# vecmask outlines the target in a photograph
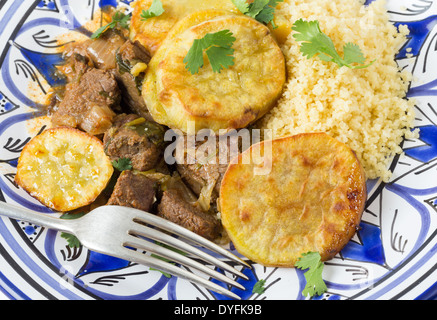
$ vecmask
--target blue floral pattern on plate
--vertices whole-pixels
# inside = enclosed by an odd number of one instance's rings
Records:
[[[407,42],[397,56],[399,67],[408,69],[414,76],[408,96],[416,98],[417,126],[422,132],[419,140],[404,141],[405,156],[397,156],[392,163],[394,175],[390,182],[368,181],[369,198],[359,232],[334,260],[327,262],[323,275],[329,291],[318,299],[428,299],[436,296],[437,228],[437,102],[437,0],[388,0],[388,8],[393,23],[407,25],[411,32]],[[59,80],[54,76],[55,66],[62,62],[55,36],[73,30],[86,35],[90,33],[81,26],[92,18],[98,6],[115,5],[117,1],[11,0],[0,2],[0,148],[0,200],[21,205],[46,214],[55,214],[31,198],[13,183],[19,154],[30,138],[44,128],[44,122],[31,125],[33,129],[29,131],[29,124],[42,113],[44,107],[27,88],[30,84],[37,92],[45,93],[52,86],[59,85]],[[212,292],[175,277],[168,278],[164,275],[147,267],[99,254],[83,248],[70,248],[58,232],[20,221],[0,218],[0,289],[12,299],[227,299]],[[267,268],[253,263],[252,268],[241,270],[249,277],[247,281],[240,280],[248,290],[235,292],[245,299],[305,299],[300,294],[306,282],[301,271],[292,269]],[[266,290],[262,295],[252,293],[252,288],[259,279],[266,280]],[[132,1],[125,0],[120,3],[127,5]]]

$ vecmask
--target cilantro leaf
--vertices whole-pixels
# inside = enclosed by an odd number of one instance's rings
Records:
[[[251,17],[262,23],[267,24],[271,23],[275,29],[276,27],[273,21],[274,19],[274,15],[275,9],[279,2],[283,2],[285,0],[256,0],[249,4],[246,0],[232,0],[232,1],[239,11],[246,15]]]
[[[359,46],[355,44],[351,43],[347,43],[343,48],[344,54],[344,58],[345,62],[349,64],[354,62],[357,63],[364,64],[365,60],[366,60]]]
[[[321,255],[317,252],[309,252],[302,255],[294,266],[302,270],[308,269],[304,274],[306,281],[306,285],[302,293],[303,296],[318,296],[322,294],[328,290],[322,276],[323,269],[325,264],[321,261]]]
[[[65,239],[66,239],[69,247],[73,248],[77,248],[81,247],[81,243],[77,237],[71,234],[65,232],[61,232],[60,236]],[[77,219],[85,215],[87,213],[83,212],[81,213],[64,213],[64,214],[60,216],[60,219],[71,220]]]
[[[260,294],[263,294],[265,291],[265,287],[266,280],[260,280],[253,286],[252,293]]]
[[[191,74],[194,74],[198,72],[201,67],[203,67],[204,62],[203,59],[203,43],[201,40],[195,39],[192,46],[188,53],[183,62],[186,64],[186,68],[190,71]]]
[[[128,29],[129,29],[130,16],[125,14],[121,12],[116,12],[114,16],[113,21],[117,22],[121,28]]]
[[[205,47],[216,46],[227,48],[231,48],[233,44],[236,39],[233,35],[231,31],[227,30],[223,30],[218,32],[206,34],[204,38],[203,39],[205,46]]]
[[[123,13],[124,12],[117,11],[114,15],[111,22],[108,24],[103,26],[98,29],[91,35],[91,39],[96,39],[102,36],[107,30],[116,28],[117,27],[128,29],[129,29],[129,24],[130,16]]]
[[[255,19],[268,4],[269,2],[269,0],[257,0],[252,3],[251,3],[249,7],[249,11],[246,13],[245,14]]]
[[[260,13],[256,16],[256,20],[267,25],[267,24],[271,23],[271,24],[275,30],[277,27],[274,22],[274,14],[276,7],[279,3],[285,1],[283,0],[270,0]]]
[[[256,20],[267,25],[267,24],[271,22],[274,28],[275,26],[273,21],[274,17],[275,8],[267,6],[266,8],[261,11],[260,12],[256,17]]]
[[[65,213],[60,216],[60,219],[68,220],[72,220],[80,218],[86,214],[85,212],[81,212],[79,213]]]
[[[317,55],[323,61],[336,63],[340,67],[346,66],[351,69],[361,69],[371,66],[375,60],[364,66],[365,58],[360,47],[356,44],[348,43],[343,47],[343,57],[340,56],[331,38],[321,31],[319,21],[304,21],[303,19],[299,19],[293,25],[292,30],[297,32],[293,36],[297,42],[302,42],[300,50],[303,55],[309,59]]]
[[[234,52],[234,49],[223,47],[211,46],[210,48],[205,51],[207,55],[211,65],[214,73],[215,72],[220,73],[221,70],[230,66],[234,65],[234,57],[232,56]]]
[[[319,262],[321,262],[321,257],[319,253],[317,252],[309,252],[301,255],[301,256],[296,263],[295,266],[302,270],[308,269],[314,266],[318,266]]]
[[[147,11],[143,10],[141,14],[142,21],[145,21],[150,18],[156,17],[161,15],[165,12],[162,2],[159,0],[153,0],[153,1],[150,7]]]
[[[249,10],[249,3],[245,0],[232,0],[233,4],[237,7],[238,10],[244,14],[246,14]]]
[[[171,264],[174,265],[176,264],[170,260],[155,254],[151,254],[151,257],[158,259]],[[161,273],[162,274],[167,278],[172,278],[172,275],[164,271],[151,267],[150,266],[150,270],[156,271]]]
[[[81,247],[81,243],[77,237],[71,234],[64,232],[62,232],[60,236],[65,239],[66,239],[69,247],[74,248],[79,248]]]
[[[127,158],[121,158],[113,161],[112,164],[114,168],[121,172],[127,170],[132,170],[133,167],[132,166],[131,159]]]
[[[221,69],[228,68],[234,64],[234,61],[232,45],[236,39],[229,30],[223,30],[218,32],[206,34],[203,38],[194,40],[193,44],[183,61],[186,65],[186,69],[188,69],[191,74],[199,73],[200,68],[204,66],[203,52],[205,51],[214,72],[220,73]]]
[[[170,250],[182,255],[184,256],[188,255],[185,252],[178,249],[165,244],[157,241],[155,241],[155,245],[156,244]],[[152,257],[156,258],[165,262],[175,265],[175,263],[168,259],[152,253],[151,256]],[[173,276],[172,275],[168,273],[158,269],[150,267],[150,271],[151,270],[157,271],[161,273],[167,278],[171,278]]]

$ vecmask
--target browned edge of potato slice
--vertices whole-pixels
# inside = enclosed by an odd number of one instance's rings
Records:
[[[131,22],[130,35],[131,40],[140,42],[153,56],[172,31],[175,25],[187,16],[199,11],[210,10],[221,10],[235,14],[243,15],[232,2],[231,0],[161,0],[164,11],[162,15],[145,20],[141,17],[143,10],[145,11],[149,9],[153,1],[151,0],[137,0],[130,5],[133,9]],[[274,17],[274,26],[269,23],[269,27],[279,44],[284,44],[291,32],[292,24],[288,16],[288,4],[281,2],[277,4]]]
[[[324,261],[329,260],[343,248],[353,236],[358,228],[367,198],[366,179],[364,171],[354,152],[344,144],[324,133],[307,133],[263,142],[256,144],[233,160],[224,177],[220,192],[220,206],[223,225],[237,250],[246,257],[265,266],[286,267],[293,267],[302,254],[309,252],[319,252]]]
[[[77,129],[62,127],[58,127],[45,130],[39,135],[30,140],[24,148],[19,158],[15,182],[36,199],[46,206],[56,211],[65,212],[77,209],[92,203],[106,187],[113,173],[113,166],[104,151],[102,142],[97,138]]]
[[[235,14],[240,13],[231,0],[161,0],[164,11],[162,15],[144,20],[141,16],[143,11],[147,11],[150,7],[153,1],[151,0],[137,0],[130,5],[133,7],[130,32],[130,38],[134,41],[139,41],[152,55],[156,52],[172,29],[180,20],[193,13],[205,10],[225,10],[229,13],[231,12]]]

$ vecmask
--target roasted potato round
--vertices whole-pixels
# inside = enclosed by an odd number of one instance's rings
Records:
[[[132,14],[130,38],[134,41],[138,41],[153,55],[160,46],[169,32],[177,22],[194,12],[212,9],[225,10],[235,13],[239,12],[231,0],[162,0],[163,9],[165,10],[163,14],[159,16],[144,20],[141,16],[143,11],[147,11],[151,7],[153,0],[138,0],[131,4],[134,9]]]
[[[47,130],[32,139],[24,148],[19,158],[15,182],[32,196],[48,207],[57,211],[66,212],[85,206],[93,202],[106,186],[113,173],[113,166],[105,154],[102,142],[95,137],[76,129],[63,127],[59,127]]]
[[[224,177],[220,192],[220,203],[222,222],[237,250],[248,258],[265,266],[293,267],[300,256],[308,252],[319,252],[324,260],[330,259],[343,248],[355,233],[358,227],[367,197],[364,171],[354,152],[344,144],[324,133],[308,133],[256,144],[232,161]]]
[[[188,132],[189,124],[193,124],[195,130],[210,129],[217,132],[221,129],[236,129],[243,128],[259,119],[272,108],[282,92],[286,77],[285,60],[281,50],[266,26],[249,17],[238,15],[222,15],[220,11],[201,11],[193,14],[182,20],[176,25],[150,62],[144,83],[142,93],[148,108],[154,120],[171,128]],[[193,75],[186,68],[184,60],[195,39],[203,38],[207,33],[213,33],[229,29],[237,40],[233,44],[235,64],[219,73],[214,72],[205,54],[204,55],[205,63],[198,73]]]

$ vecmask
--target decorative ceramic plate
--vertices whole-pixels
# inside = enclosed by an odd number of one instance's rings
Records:
[[[388,7],[394,24],[406,24],[412,32],[405,47],[413,48],[411,52],[402,49],[397,57],[400,67],[409,69],[415,77],[408,95],[417,99],[417,125],[421,131],[421,140],[404,142],[405,157],[393,159],[392,167],[394,175],[390,183],[384,184],[379,181],[368,181],[369,196],[359,232],[340,254],[326,264],[323,275],[329,291],[317,299],[431,299],[437,297],[437,38],[437,0],[388,0]],[[55,66],[61,62],[56,37],[69,31],[86,32],[81,26],[92,18],[99,5],[115,5],[115,1],[79,0],[2,0],[0,4],[0,200],[20,205],[45,214],[52,213],[31,198],[13,183],[18,157],[23,147],[46,124],[33,121],[41,109],[41,104],[36,97],[58,83],[53,74]],[[0,218],[0,288],[7,297],[14,299],[191,299],[213,300],[225,298],[187,281],[163,275],[146,267],[92,252],[83,247],[72,249],[57,232],[24,222]],[[254,264],[252,268],[242,270],[250,279],[243,283],[247,291],[235,291],[244,299],[304,299],[301,294],[305,281],[302,271],[291,269],[267,268]],[[265,291],[262,295],[252,293],[252,287],[260,279],[266,280]],[[37,92],[28,91],[29,85]]]

